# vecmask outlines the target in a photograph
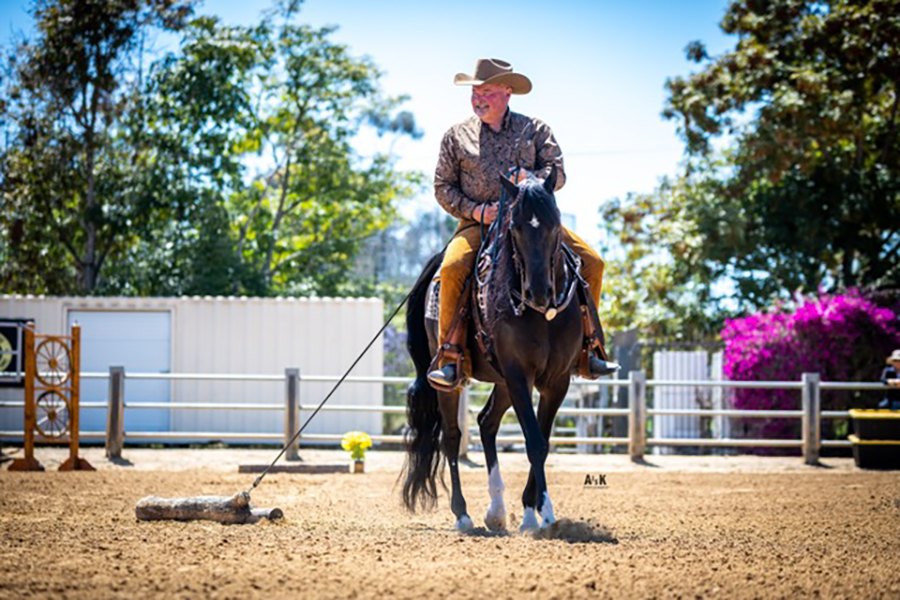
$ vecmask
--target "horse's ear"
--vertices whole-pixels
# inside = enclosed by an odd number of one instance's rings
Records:
[[[499,176],[500,176],[501,183],[504,188],[511,199],[515,199],[517,196],[519,191],[517,185],[511,181],[501,172]]]
[[[553,194],[556,186],[557,180],[557,169],[554,163],[551,167],[551,170],[548,176],[544,181],[544,188],[549,194]]]

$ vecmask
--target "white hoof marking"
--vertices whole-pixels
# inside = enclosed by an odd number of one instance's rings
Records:
[[[468,515],[465,515],[456,522],[455,527],[457,531],[463,532],[471,530],[474,526],[473,522]]]
[[[550,500],[548,492],[544,491],[543,503],[541,509],[542,528],[550,527],[556,520],[553,510],[552,504]]]
[[[524,510],[522,523],[520,527],[520,532],[525,532],[537,530],[539,526],[534,508],[525,508]]]
[[[491,503],[485,517],[485,525],[492,531],[506,530],[506,518],[507,516],[503,497],[504,485],[499,470],[499,466],[495,464],[489,473],[489,490],[491,498]]]

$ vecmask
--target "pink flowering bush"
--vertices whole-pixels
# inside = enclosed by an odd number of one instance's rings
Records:
[[[857,292],[851,292],[844,295],[824,295],[797,299],[797,305],[792,311],[779,306],[774,310],[727,321],[721,335],[724,342],[724,375],[731,380],[799,381],[803,372],[818,372],[823,381],[877,381],[884,366],[884,359],[893,348],[900,347],[900,324],[895,310],[881,307]],[[739,409],[798,410],[801,406],[800,392],[795,390],[736,389],[732,404]],[[800,419],[741,419],[734,423],[736,436],[751,438],[800,438]],[[848,392],[822,391],[822,410],[842,410],[855,406],[873,406],[879,399],[877,395]],[[833,421],[823,420],[823,439],[831,436]]]

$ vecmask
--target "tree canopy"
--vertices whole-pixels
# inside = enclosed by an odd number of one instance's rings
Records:
[[[139,98],[140,74],[136,65],[145,31],[152,26],[175,32],[184,26],[192,11],[190,3],[172,1],[152,2],[83,0],[58,2],[39,0],[33,5],[37,32],[34,41],[24,41],[10,52],[0,108],[8,143],[2,154],[2,223],[6,245],[3,267],[4,288],[51,293],[94,291],[107,259],[126,244],[129,231],[149,218],[148,204],[138,194],[125,192],[135,184],[134,149],[128,142],[129,115]]]
[[[601,209],[609,219],[624,219],[613,227],[629,253],[643,254],[643,264],[672,272],[663,295],[675,306],[664,318],[676,324],[680,294],[686,290],[719,323],[724,312],[759,308],[802,289],[808,293],[859,288],[871,290],[896,289],[900,283],[900,151],[897,140],[900,69],[900,5],[894,0],[808,2],[801,0],[739,0],[729,4],[720,28],[737,39],[733,49],[712,57],[701,42],[688,43],[686,54],[699,70],[666,81],[668,97],[662,116],[675,122],[685,145],[684,173],[665,180],[653,194],[609,202]]]
[[[380,88],[381,73],[371,59],[352,56],[348,48],[331,40],[334,28],[315,28],[297,23],[297,2],[279,5],[253,26],[228,26],[209,16],[194,16],[193,2],[134,0],[40,0],[34,11],[39,33],[34,41],[21,43],[13,50],[0,106],[8,141],[0,166],[4,201],[0,216],[0,233],[3,237],[1,279],[5,290],[33,293],[111,293],[145,295],[204,294],[334,294],[347,289],[346,282],[363,241],[395,220],[398,203],[418,188],[420,176],[398,172],[390,155],[359,156],[352,147],[355,134],[366,126],[391,135],[420,135],[412,115],[399,109],[405,98],[385,97]],[[149,31],[162,29],[181,35],[180,47],[149,63],[144,43]]]

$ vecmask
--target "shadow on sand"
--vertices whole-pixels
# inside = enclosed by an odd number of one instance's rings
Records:
[[[470,468],[483,468],[485,465],[471,460],[467,455],[465,455],[459,458],[459,463],[464,465]]]

